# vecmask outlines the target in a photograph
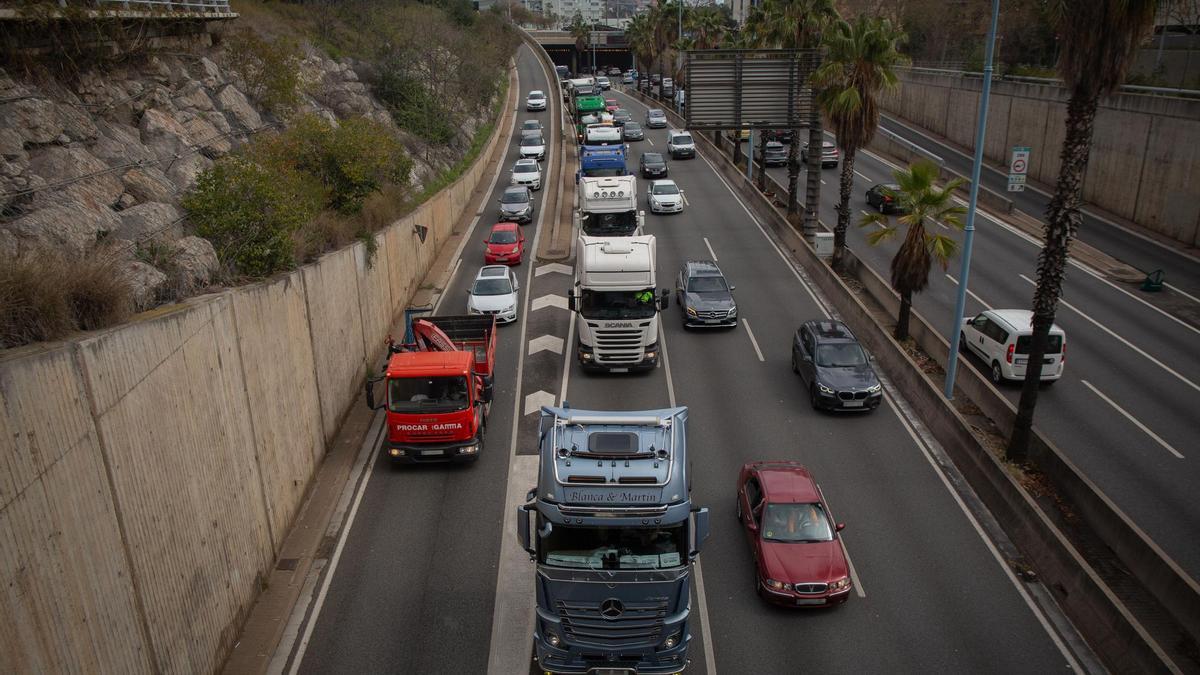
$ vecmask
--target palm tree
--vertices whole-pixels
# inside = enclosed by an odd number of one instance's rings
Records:
[[[963,226],[962,216],[967,210],[953,199],[954,190],[963,183],[962,179],[954,179],[939,189],[936,184],[939,174],[938,166],[927,160],[919,160],[906,169],[896,169],[892,174],[900,190],[892,195],[902,214],[895,221],[908,229],[891,263],[891,286],[900,296],[901,302],[894,334],[897,340],[907,339],[913,294],[926,289],[932,262],[938,262],[944,270],[959,247],[957,241],[950,236],[929,233],[925,225],[935,221],[960,230]],[[899,228],[892,224],[890,217],[881,213],[865,215],[859,226],[875,225],[881,228],[868,234],[867,241],[873,246],[893,238],[899,233]]]
[[[821,35],[828,25],[840,18],[832,0],[763,0],[760,20],[756,22],[756,31],[760,37],[759,45],[791,49],[814,49],[821,46]],[[820,153],[809,153],[803,226],[804,233],[815,233],[820,193]],[[794,223],[798,215],[799,129],[793,129],[793,141],[789,149],[788,218]],[[808,126],[810,147],[820,148],[822,140],[822,122],[819,109],[813,105]]]
[[[685,18],[685,29],[691,33],[693,42],[692,48],[699,49],[713,49],[719,46],[723,41],[728,28],[723,14],[718,6],[707,6],[691,9]]]
[[[1024,461],[1027,455],[1049,330],[1053,324],[1062,286],[1063,275],[1071,244],[1081,222],[1080,206],[1082,182],[1086,169],[1093,137],[1093,126],[1099,99],[1122,84],[1136,49],[1154,21],[1157,0],[1060,0],[1056,5],[1056,21],[1061,50],[1057,69],[1070,93],[1058,175],[1054,195],[1046,210],[1045,242],[1039,256],[1037,282],[1033,298],[1032,336],[1025,377],[1016,417],[1006,454],[1010,461]]]
[[[673,60],[675,55],[671,52],[672,48],[680,38],[678,25],[681,0],[660,0],[650,9],[651,23],[653,29],[655,49],[658,59],[658,70],[661,76],[663,68],[667,63],[669,57]],[[687,14],[685,8],[683,14]]]
[[[591,27],[586,24],[583,19],[581,14],[577,13],[568,27],[568,32],[574,39],[575,52],[572,54],[575,59],[572,73],[578,73],[579,58],[586,53],[586,49],[591,35]]]
[[[879,95],[883,90],[895,88],[898,79],[893,67],[907,63],[908,59],[898,52],[898,45],[906,36],[885,18],[860,15],[851,23],[838,20],[824,38],[828,49],[827,59],[813,76],[813,81],[820,91],[818,97],[820,105],[828,115],[842,153],[838,215],[835,230],[833,264],[838,269],[845,251],[846,231],[850,221],[850,202],[856,152],[870,142],[879,125]],[[809,155],[820,153],[811,145]]]
[[[655,53],[653,26],[649,12],[643,12],[632,17],[626,29],[626,35],[631,49],[639,66],[640,71],[647,72],[651,69]]]

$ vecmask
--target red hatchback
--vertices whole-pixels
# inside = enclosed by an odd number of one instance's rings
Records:
[[[824,501],[822,493],[809,471],[800,463],[788,461],[760,461],[745,464],[740,471],[737,492],[737,516],[743,527],[755,559],[755,580],[757,593],[768,602],[791,607],[825,607],[845,602],[852,587],[848,563],[838,534],[845,526],[837,524]]]
[[[494,225],[485,243],[485,264],[498,264],[517,265],[522,262],[525,245],[525,237],[518,224],[510,222],[502,222]]]
[[[620,108],[618,101],[615,99],[608,98],[610,99],[604,99],[605,105],[605,110],[611,113]]]

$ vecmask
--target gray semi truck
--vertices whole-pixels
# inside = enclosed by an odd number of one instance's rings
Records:
[[[536,564],[536,617],[533,640],[538,667],[542,672],[600,675],[664,674],[684,671],[690,637],[690,570],[708,533],[708,510],[692,506],[686,448],[687,407],[642,411],[593,411],[543,407],[539,419],[540,458],[538,482],[517,514],[518,540]]]

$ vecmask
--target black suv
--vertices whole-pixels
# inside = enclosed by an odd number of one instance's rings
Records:
[[[661,153],[650,152],[642,154],[639,161],[639,169],[640,173],[643,178],[665,178],[668,174],[668,167]]]
[[[898,185],[892,184],[877,184],[866,191],[866,204],[875,208],[881,213],[905,213],[906,211],[900,202],[902,194]]]
[[[793,371],[799,374],[808,389],[811,403],[814,409],[862,411],[872,411],[882,402],[882,387],[870,363],[871,359],[847,327],[839,321],[821,319],[806,322],[796,332],[793,339],[791,361]]]
[[[691,260],[682,264],[676,278],[675,287],[677,301],[681,308],[683,328],[698,327],[736,327],[738,321],[736,303],[732,294],[735,288],[729,285],[715,262],[707,260]]]

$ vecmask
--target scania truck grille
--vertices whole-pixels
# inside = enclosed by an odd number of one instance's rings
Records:
[[[639,327],[632,329],[594,329],[595,349],[597,359],[606,363],[636,363],[640,361],[643,354],[642,331]]]
[[[556,604],[564,632],[580,642],[613,647],[638,646],[661,641],[664,620],[667,615],[667,601],[645,603],[624,603],[620,612],[614,615],[611,607],[607,607],[607,614],[602,613],[601,604],[568,602],[559,600]]]

